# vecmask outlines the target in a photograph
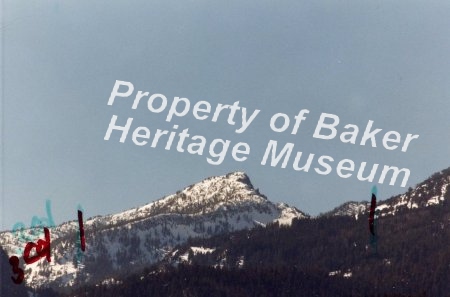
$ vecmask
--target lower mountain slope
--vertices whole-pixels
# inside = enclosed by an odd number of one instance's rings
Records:
[[[178,248],[171,261],[167,260],[127,278],[116,278],[115,283],[99,284],[83,289],[91,296],[212,296],[377,296],[382,297],[430,296],[450,296],[450,205],[445,203],[425,208],[415,209],[392,216],[386,216],[379,219],[377,250],[371,245],[367,220],[344,216],[324,217],[294,221],[291,226],[281,226],[277,224],[215,236],[207,239],[192,239]],[[80,296],[80,289],[63,296]],[[178,261],[181,256],[185,261]]]
[[[96,296],[112,296],[111,292],[116,292],[118,296],[126,296],[127,292],[136,296],[147,296],[145,292],[151,292],[152,296],[348,296],[404,297],[409,296],[450,296],[450,176],[450,168],[436,174],[405,193],[380,202],[378,206],[381,213],[376,224],[376,241],[370,236],[367,209],[360,206],[364,203],[351,202],[344,205],[347,207],[319,217],[293,221],[291,225],[276,224],[204,238],[193,238],[178,246],[159,263],[125,279],[116,279],[116,283],[100,284],[85,289],[91,294],[95,292]],[[77,296],[78,290],[66,296]]]

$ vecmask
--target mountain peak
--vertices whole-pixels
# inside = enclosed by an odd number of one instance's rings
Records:
[[[186,187],[175,194],[163,198],[153,203],[155,207],[160,208],[165,213],[181,213],[194,215],[199,213],[212,212],[225,206],[234,206],[254,202],[259,203],[268,199],[265,196],[259,193],[259,190],[254,188],[247,174],[243,172],[230,172],[226,175],[209,177],[199,182]]]
[[[233,180],[237,180],[235,181],[243,183],[247,185],[251,188],[253,188],[253,186],[248,175],[244,172],[238,171],[234,172],[232,172],[225,175],[224,177]]]

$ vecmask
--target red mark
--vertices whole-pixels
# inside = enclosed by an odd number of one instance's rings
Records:
[[[26,264],[30,264],[35,262],[39,260],[41,258],[45,256],[48,262],[51,262],[50,251],[50,233],[48,229],[49,228],[44,228],[45,240],[39,239],[37,242],[37,244],[32,242],[28,242],[25,247],[23,254],[23,258]],[[36,255],[30,257],[30,252],[34,247],[36,251]]]
[[[369,218],[369,228],[370,232],[374,237],[375,235],[375,218],[376,202],[376,198],[375,194],[372,193],[371,203],[370,207]]]
[[[85,249],[85,238],[83,222],[83,216],[82,211],[78,210],[78,218],[80,234],[81,248],[81,249],[84,253]]]
[[[17,256],[13,256],[9,258],[9,262],[12,267],[13,272],[18,275],[16,278],[15,278],[11,276],[11,278],[15,284],[20,284],[23,282],[24,278],[24,271],[20,268],[19,267],[19,259]]]

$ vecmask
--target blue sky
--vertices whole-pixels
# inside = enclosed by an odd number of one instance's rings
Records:
[[[314,215],[329,210],[345,201],[368,199],[373,183],[359,181],[355,176],[343,180],[334,171],[324,176],[313,172],[296,172],[290,164],[286,168],[263,166],[261,161],[269,139],[277,140],[280,145],[291,141],[302,154],[330,155],[337,161],[351,158],[358,167],[361,162],[407,168],[411,171],[407,186],[378,184],[380,199],[403,192],[437,171],[449,167],[450,55],[450,3],[446,1],[203,1],[99,1],[71,0],[20,1],[4,0],[2,14],[2,85],[3,203],[1,215],[2,230],[9,229],[18,221],[29,224],[33,215],[45,216],[45,200],[51,199],[55,223],[76,219],[77,206],[81,203],[87,216],[113,213],[150,202],[210,176],[238,170],[247,172],[255,186],[274,202],[286,202]],[[158,129],[171,130],[174,124],[194,135],[203,135],[210,142],[216,138],[248,143],[252,150],[245,162],[237,162],[228,155],[220,166],[206,162],[207,152],[202,156],[146,146],[135,146],[130,138],[123,144],[114,136],[107,142],[104,137],[113,113],[124,120],[131,116],[137,125],[148,127],[152,133]],[[249,110],[262,110],[244,133],[237,134],[225,119],[199,121],[191,115],[165,122],[166,113],[153,114],[144,106],[131,110],[131,99],[121,99],[109,107],[107,102],[116,80],[131,81],[137,90],[164,94],[170,102],[176,96],[189,98],[190,102],[207,101],[214,107],[219,103],[228,104],[238,101]],[[407,152],[385,150],[379,142],[377,148],[343,143],[337,139],[323,140],[311,137],[321,113],[335,114],[340,117],[339,134],[346,124],[355,124],[363,131],[369,120],[384,133],[391,130],[399,132],[403,139],[408,133],[421,135],[410,146]],[[285,113],[292,119],[302,108],[310,111],[296,135],[272,132],[269,125],[272,114]]]

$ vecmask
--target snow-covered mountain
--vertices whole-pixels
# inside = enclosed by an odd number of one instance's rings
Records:
[[[89,296],[157,296],[249,296],[270,295],[297,296],[299,291],[304,296],[366,296],[368,291],[374,296],[420,296],[448,296],[450,280],[450,255],[447,250],[450,245],[450,192],[449,168],[434,175],[424,182],[409,190],[404,194],[380,202],[380,211],[383,217],[378,220],[375,246],[367,224],[367,215],[366,203],[350,202],[335,210],[333,215],[301,220],[287,228],[275,225],[230,233],[204,239],[198,238],[190,240],[172,250],[157,266],[142,270],[135,275],[125,278],[111,278],[106,281],[73,292],[67,297],[84,296],[87,292]],[[345,216],[354,214],[364,215],[355,220]]]
[[[284,204],[274,204],[253,187],[248,176],[242,172],[235,172],[223,176],[211,177],[152,203],[116,214],[91,218],[85,222],[86,249],[80,264],[77,260],[77,248],[76,243],[78,227],[78,221],[69,222],[50,228],[51,238],[51,262],[49,263],[44,259],[29,265],[25,265],[25,283],[32,287],[60,287],[76,285],[78,281],[85,283],[89,281],[97,282],[134,271],[159,261],[171,252],[175,246],[186,242],[189,237],[209,237],[213,235],[249,228],[274,222],[282,224],[290,224],[293,218],[304,218],[308,216],[294,208]],[[10,257],[24,246],[19,240],[17,234],[10,232],[1,232],[0,237],[1,246]],[[27,234],[32,237],[33,230],[26,230]]]
[[[406,193],[392,197],[386,200],[381,200],[377,202],[377,210],[379,210],[381,216],[394,215],[400,211],[440,204],[450,201],[450,167],[440,172],[435,173],[431,177],[420,183],[413,188],[409,188]],[[329,212],[323,215],[330,216],[340,216],[344,215],[353,216],[357,219],[362,214],[368,212],[370,204],[367,200],[360,202],[347,202]]]

